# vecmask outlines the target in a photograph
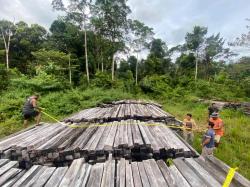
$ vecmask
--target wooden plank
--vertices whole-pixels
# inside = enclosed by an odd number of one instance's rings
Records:
[[[170,145],[170,147],[177,149],[182,149],[187,152],[190,152],[191,151],[178,137],[174,134],[172,130],[167,127],[159,127],[164,133],[168,135],[167,137],[167,141],[169,141]]]
[[[205,185],[203,180],[196,175],[191,168],[188,167],[182,159],[174,159],[173,161],[175,165],[181,173],[193,187],[208,186],[206,185]]]
[[[86,185],[89,178],[92,166],[88,164],[83,164],[85,165],[81,168],[80,175],[75,183],[75,187],[87,186]]]
[[[162,174],[167,182],[169,187],[177,187],[177,184],[173,175],[170,170],[166,164],[163,160],[158,160],[157,162],[158,166],[160,169],[162,173]]]
[[[26,171],[24,170],[21,171],[21,172],[11,179],[7,181],[4,185],[1,186],[3,187],[12,187],[14,183],[15,183],[24,175]]]
[[[111,176],[110,183],[109,187],[114,187],[115,186],[116,172],[116,165],[115,160],[112,160],[111,163]],[[118,174],[117,175],[118,177]]]
[[[29,180],[33,178],[33,176],[35,176],[38,171],[43,167],[41,166],[36,165],[34,166],[25,173],[13,186],[14,187],[25,186],[29,181]]]
[[[132,169],[132,173],[134,181],[134,186],[137,187],[142,187],[143,186],[142,183],[139,170],[138,167],[137,162],[132,162],[131,165]]]
[[[132,131],[134,143],[134,145],[141,146],[139,145],[143,145],[143,143],[142,136],[141,136],[139,128],[137,124],[138,124],[138,121],[135,121],[137,122],[133,125],[132,126]]]
[[[77,159],[73,161],[70,167],[65,175],[62,180],[59,186],[62,187],[72,186],[71,185],[72,183],[77,175],[77,174],[79,171],[82,165],[85,161],[85,159]]]
[[[138,126],[142,135],[143,140],[145,144],[147,147],[151,147],[151,143],[148,136],[147,135],[147,134],[144,129],[141,123],[139,123]]]
[[[161,135],[158,136],[157,132],[155,131],[155,127],[153,126],[149,126],[148,128],[150,132],[154,138],[157,143],[157,150],[161,150],[165,148],[166,146],[167,148],[167,149],[171,146],[167,146],[162,143],[164,143],[164,139],[161,139],[159,136]]]
[[[154,176],[154,174],[150,165],[150,162],[148,160],[144,160],[143,163],[147,176],[150,184],[150,186],[158,187],[159,186]]]
[[[77,139],[81,134],[83,134],[86,129],[87,128],[76,128],[78,129],[73,129],[73,131],[72,131],[68,134],[64,136],[65,137],[60,139],[60,142],[57,143],[59,144],[58,147],[55,149],[60,151],[63,150],[64,150],[70,147],[71,147],[71,146]]]
[[[102,163],[98,163],[94,165],[93,166],[91,170],[90,177],[86,186],[86,187],[101,186],[102,177],[103,173],[104,164]]]
[[[131,148],[133,147],[133,139],[131,126],[133,125],[132,122],[132,120],[128,120],[127,123],[127,129],[128,143],[128,147]]]
[[[21,169],[13,168],[10,169],[10,170],[3,174],[0,178],[0,186],[1,186],[7,182],[9,180],[13,178],[22,171]]]
[[[64,130],[59,133],[55,136],[51,138],[51,139],[47,141],[39,147],[35,148],[38,150],[42,150],[46,149],[45,150],[50,148],[54,148],[58,146],[60,143],[60,139],[66,135],[74,129],[69,128],[65,128]]]
[[[116,168],[117,173],[116,171],[116,177],[115,186],[118,186],[116,187],[120,186],[120,166],[121,162],[119,160],[117,163],[117,168],[116,166],[117,170]]]
[[[123,134],[124,130],[123,129],[124,127],[120,121],[118,124],[119,135],[118,140],[119,140],[118,147],[119,147],[125,143],[123,143],[124,141],[124,135]]]
[[[100,126],[102,127],[98,127],[98,129],[95,134],[95,138],[91,145],[90,146],[88,150],[91,151],[95,151],[98,144],[100,140],[105,129],[105,126]]]
[[[120,124],[119,126],[118,122],[114,122],[117,127],[116,134],[115,135],[113,147],[116,148],[118,148],[120,140],[120,135],[121,137],[120,132]]]
[[[132,172],[131,165],[130,165],[128,160],[124,161],[126,162],[126,187],[134,187],[133,177]]]
[[[66,151],[69,150],[75,150],[79,149],[79,150],[84,148],[89,140],[96,131],[98,129],[95,127],[90,127],[86,129],[78,138],[70,147],[66,149]],[[60,149],[60,146],[59,147]]]
[[[110,132],[112,126],[111,125],[107,125],[109,126],[106,126],[104,131],[102,135],[101,136],[101,137],[96,148],[97,151],[102,151],[100,150],[104,151],[104,146]],[[108,123],[111,124],[113,123]]]
[[[59,133],[65,129],[66,128],[68,127],[64,126],[61,125],[56,128],[54,128],[51,130],[45,131],[47,132],[40,133],[33,137],[35,138],[31,140],[26,143],[25,143],[24,147],[27,147],[27,150],[32,150],[36,148],[34,147],[38,147],[42,145]]]
[[[188,158],[184,159],[184,161],[197,175],[205,181],[207,186],[216,187],[221,187],[221,184],[211,175],[200,165],[195,161],[194,160],[193,158]]]
[[[82,186],[82,184],[86,176],[88,179],[88,174],[89,174],[88,170],[90,170],[90,165],[86,163],[84,163],[79,166],[80,168],[75,174],[70,182],[69,186],[75,186],[73,187]]]
[[[107,187],[112,186],[112,185],[114,182],[115,178],[113,177],[116,177],[112,175],[114,174],[112,171],[112,157],[110,154],[109,160],[105,162],[104,167],[104,171],[103,173],[101,186],[103,187]]]
[[[163,133],[161,129],[160,130],[159,126],[154,126],[150,128],[153,130],[153,131],[157,139],[157,140],[161,142],[163,147],[167,150],[171,149],[172,148],[169,144],[169,141],[167,141],[167,137],[168,135]]]
[[[32,134],[38,130],[36,129],[40,129],[48,127],[47,126],[47,124],[45,124],[43,125],[38,127],[34,127],[34,126],[29,129],[29,128],[12,135],[8,136],[1,140],[0,145],[0,151],[1,149],[0,153],[5,150],[16,144],[16,143],[21,141],[24,137],[26,137],[30,134]]]
[[[148,126],[142,125],[142,127],[144,130],[146,134],[146,135],[150,142],[153,150],[155,150],[159,151],[160,147],[159,149],[159,146],[157,142],[149,130]]]
[[[44,172],[48,167],[47,166],[43,166],[36,174],[31,177],[33,178],[29,178],[31,179],[24,184],[22,185],[26,185],[24,186],[28,187],[34,186],[35,183],[38,179]]]
[[[48,138],[48,137],[52,137],[59,132],[65,128],[66,128],[66,126],[58,125],[54,124],[52,125],[48,125],[48,127],[41,129],[40,128],[38,132],[38,130],[32,134],[28,136],[23,138],[20,142],[16,144],[17,148],[23,148],[32,149],[35,145],[39,145],[39,143],[46,142],[45,140],[49,139]]]
[[[0,170],[0,177],[2,175],[6,172],[12,168],[18,167],[19,163],[16,161],[11,161],[1,167]]]
[[[250,186],[250,181],[248,180],[237,172],[236,172],[232,182],[239,186],[242,186],[246,187]],[[209,156],[208,159],[211,162],[216,165],[220,168],[227,174],[230,168],[229,166],[224,163],[220,160],[213,156]]]
[[[1,167],[10,161],[8,160],[10,159],[0,159],[0,167]]]
[[[114,122],[112,122],[112,125],[109,133],[104,145],[104,149],[107,150],[112,150],[114,144],[117,128],[117,124],[116,126]]]
[[[44,172],[40,175],[39,176],[38,178],[32,186],[39,187],[43,187],[48,181],[55,171],[57,169],[54,167],[47,167],[49,168],[45,168]]]
[[[124,121],[123,124],[123,131],[124,129],[123,134],[124,138],[123,141],[124,139],[123,145],[124,147],[128,147],[129,142],[128,141],[128,128],[127,121]]]
[[[151,159],[147,160],[149,161],[151,167],[156,181],[157,181],[159,187],[160,186],[168,186],[167,181],[166,183],[165,179],[162,174],[155,160]]]
[[[174,178],[174,180],[177,186],[180,187],[184,186],[187,187],[191,187],[191,186],[188,182],[183,176],[180,172],[175,166],[176,165],[171,165],[169,168],[169,169],[171,173]]]
[[[98,139],[97,134],[98,133],[99,134],[102,129],[99,127],[97,127],[97,129],[93,135],[92,133],[92,135],[89,140],[88,140],[86,145],[84,146],[82,150],[87,151],[88,151],[93,143],[96,143],[93,141],[95,141],[97,137]]]
[[[119,168],[119,186],[121,187],[125,187],[126,183],[126,163],[124,158],[121,158]]]
[[[224,172],[220,169],[219,169],[215,166],[210,163],[211,162],[206,162],[199,158],[195,158],[195,161],[203,167],[207,171],[212,175],[214,176],[214,178],[222,184],[224,181],[226,177]],[[235,187],[235,185],[231,183],[231,186],[229,187]],[[216,173],[216,175],[213,174]]]
[[[58,187],[60,184],[66,173],[67,173],[68,167],[60,167],[56,169],[48,181],[45,185],[45,187]]]

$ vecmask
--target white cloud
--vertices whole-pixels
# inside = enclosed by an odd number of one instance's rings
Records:
[[[231,41],[242,33],[246,32],[245,26],[247,23],[244,18],[250,18],[249,9],[250,11],[250,5],[249,0],[184,0],[129,0],[129,4],[133,12],[131,16],[133,18],[142,21],[147,25],[154,28],[157,37],[162,38],[167,44],[172,46],[180,43],[184,41],[185,35],[186,33],[191,31],[194,25],[208,26],[209,34],[220,33],[227,41]],[[22,20],[28,23],[37,23],[48,28],[53,21],[58,16],[58,12],[52,11],[51,0],[0,0],[0,19],[5,19],[12,20],[15,18],[16,21]]]
[[[47,28],[49,28],[50,24],[54,21],[53,20],[57,18],[58,13],[53,11],[52,12],[51,0],[14,0],[8,1],[4,0],[0,0],[0,6],[1,4],[0,11],[0,19],[7,19],[11,21],[15,19],[15,21],[20,21],[20,20],[24,21],[28,23],[37,23]]]

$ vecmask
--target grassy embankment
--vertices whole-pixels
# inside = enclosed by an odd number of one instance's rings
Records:
[[[239,172],[250,179],[250,139],[249,135],[250,129],[250,118],[243,115],[242,113],[229,110],[223,110],[221,113],[221,117],[225,123],[226,133],[222,140],[222,143],[219,148],[215,151],[215,155],[232,167],[238,166],[240,168]],[[133,98],[133,99],[140,98],[147,98],[147,96],[129,94],[121,90],[106,90],[95,88],[86,90],[76,89],[65,91],[48,93],[42,95],[40,105],[45,108],[47,112],[59,119],[61,119],[73,113],[82,109],[96,106],[99,103],[115,100]],[[30,94],[28,90],[17,90],[19,91],[12,90],[2,94],[0,98],[0,137],[6,136],[22,129],[22,124],[21,109],[26,96]],[[207,116],[207,105],[196,103],[191,101],[185,102],[166,102],[162,99],[157,101],[163,105],[165,110],[173,114],[179,119],[182,119],[188,111],[193,114],[194,118],[199,126],[205,127]],[[200,144],[202,133],[196,133],[194,144],[193,146],[199,151],[201,150]],[[52,121],[46,117],[43,116],[43,121]]]

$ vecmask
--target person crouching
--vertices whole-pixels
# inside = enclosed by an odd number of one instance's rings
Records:
[[[25,129],[28,125],[28,121],[32,118],[34,117],[36,121],[36,125],[39,125],[41,117],[41,111],[37,105],[38,99],[39,99],[39,95],[37,94],[33,94],[35,95],[30,96],[26,101],[23,107],[22,114],[23,112],[24,122],[24,127]]]

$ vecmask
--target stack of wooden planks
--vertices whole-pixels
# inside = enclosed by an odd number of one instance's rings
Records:
[[[123,100],[101,105],[99,107],[85,110],[71,117],[66,119],[64,123],[48,124],[44,123],[39,126],[26,129],[3,139],[0,142],[0,186],[8,187],[11,186],[43,186],[49,187],[84,186],[136,186],[174,186],[178,187],[201,186],[217,187],[222,185],[225,179],[229,169],[227,165],[212,156],[207,158],[206,162],[199,158],[196,158],[199,154],[173,130],[165,125],[175,122],[178,126],[180,123],[170,115],[162,110],[160,105],[150,102],[127,100]],[[237,172],[231,184],[231,187],[250,187],[250,182]],[[172,158],[171,165],[166,165],[165,159]],[[19,168],[31,168],[28,170],[24,170]]]
[[[136,120],[123,120],[121,121],[117,121],[105,123],[100,126],[96,124],[89,124],[88,128],[75,125],[79,128],[73,128],[69,126],[60,124],[44,124],[40,126],[29,129],[28,130],[0,141],[0,154],[1,158],[8,158],[20,161],[26,161],[29,163],[53,165],[56,163],[58,165],[66,165],[70,164],[72,160],[83,157],[89,160],[105,161],[109,153],[112,153],[116,158],[124,157],[130,159],[140,160],[148,158],[172,158],[184,156],[186,157],[195,156],[196,154],[188,144],[179,137],[170,129],[165,124],[158,122],[143,122]]]
[[[104,104],[98,107],[84,110],[79,112],[64,120],[66,122],[76,123],[87,122],[96,122],[100,123],[107,122],[118,121],[122,120],[131,119],[145,121],[152,120],[156,121],[160,121],[168,123],[173,123],[175,122],[175,118],[170,114],[161,109],[159,104],[147,102],[128,100],[124,100],[120,101],[114,102],[110,104]]]
[[[105,163],[88,164],[83,158],[74,160],[70,167],[52,167],[35,165],[28,170],[23,170],[16,168],[16,162],[5,160],[0,160],[0,185],[4,187],[15,186],[13,187],[24,186],[67,187],[68,186],[82,186],[93,187],[108,186],[112,187],[117,186],[140,187],[144,186],[151,187],[164,187],[162,186],[171,187],[221,187],[226,177],[228,170],[228,165],[225,171],[213,166],[219,164],[214,161],[205,162],[198,158],[174,159],[172,165],[167,165],[164,160],[156,160],[152,159],[144,160],[139,162],[126,160],[123,158],[119,160],[115,160],[110,155],[109,158]],[[238,173],[236,173],[230,187],[248,187],[250,182]],[[214,160],[213,156],[210,160]]]

